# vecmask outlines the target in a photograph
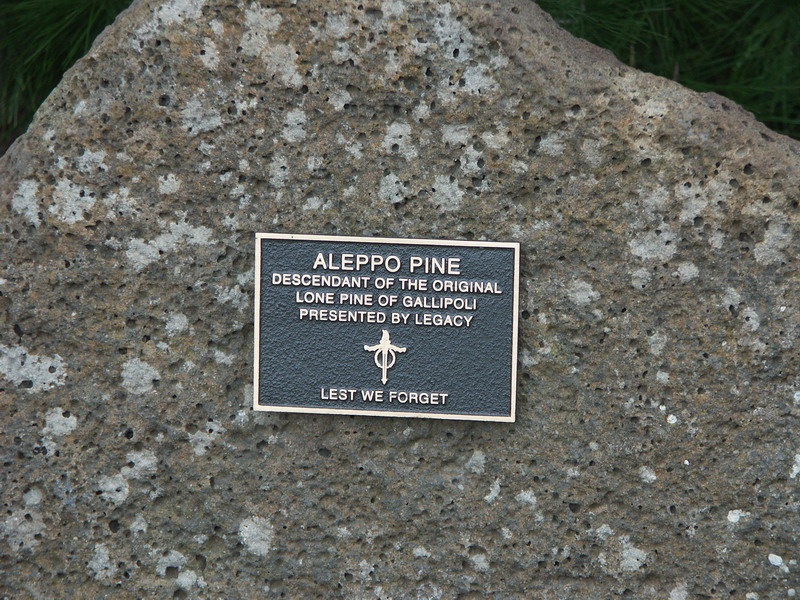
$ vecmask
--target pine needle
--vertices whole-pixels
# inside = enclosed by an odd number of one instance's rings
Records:
[[[553,16],[557,22],[574,35],[611,50],[622,61],[639,69],[672,79],[698,91],[714,91],[730,98],[754,113],[757,118],[775,130],[800,139],[800,27],[800,4],[795,0],[586,0],[538,0],[538,4]]]
[[[0,5],[0,144],[6,142],[28,124],[38,106],[56,85],[65,71],[87,52],[96,36],[123,10],[130,4],[131,0],[1,0]]]

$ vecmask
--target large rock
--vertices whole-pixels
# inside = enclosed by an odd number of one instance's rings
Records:
[[[622,66],[607,53],[569,36],[530,2],[317,1],[265,4],[227,0],[136,1],[51,95],[26,135],[1,159],[0,388],[3,457],[0,588],[7,597],[150,597],[607,598],[785,598],[798,586],[800,481],[797,233],[800,145],[768,130],[734,104]],[[512,424],[252,413],[253,239],[257,231],[521,241],[523,246],[518,421]]]

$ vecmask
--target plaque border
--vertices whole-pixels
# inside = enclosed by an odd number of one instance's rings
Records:
[[[516,411],[519,310],[520,242],[509,242],[377,237],[274,233],[262,233],[256,232],[255,237],[254,316],[253,393],[253,410],[264,412],[316,414],[362,416],[397,417],[515,423]],[[354,409],[291,407],[259,404],[259,359],[261,335],[260,319],[261,281],[261,257],[262,243],[263,239],[332,242],[351,242],[381,244],[498,248],[512,249],[514,253],[512,335],[510,390],[511,394],[510,415],[506,416],[459,414],[448,413],[444,414],[396,411],[352,410]]]

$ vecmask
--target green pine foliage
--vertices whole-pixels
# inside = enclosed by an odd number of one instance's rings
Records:
[[[575,35],[612,51],[622,61],[636,68],[675,80],[688,87],[703,92],[714,91],[739,103],[772,129],[800,139],[800,2],[796,0],[537,0],[538,4],[553,16],[560,25]]]
[[[568,31],[614,52],[619,59],[634,67],[670,78],[699,91],[715,91],[743,105],[771,128],[800,139],[800,0],[537,0],[540,6],[551,14]],[[26,127],[36,109],[72,64],[87,52],[96,35],[130,4],[131,0],[0,0],[0,149]]]
[[[27,125],[38,107],[59,81],[66,70],[87,52],[96,36],[124,9],[130,4],[131,0],[0,0],[0,144],[7,143]]]

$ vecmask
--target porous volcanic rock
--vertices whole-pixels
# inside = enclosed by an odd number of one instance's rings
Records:
[[[532,3],[392,0],[272,2],[220,0],[137,1],[105,32],[47,100],[27,133],[0,160],[0,388],[3,514],[0,518],[0,594],[10,598],[255,598],[786,598],[799,588],[800,438],[798,219],[800,145],[765,128],[732,102],[627,68],[607,53],[563,32]],[[254,237],[256,231],[481,240],[516,240],[522,243],[518,417],[515,424],[257,413],[252,412]]]

